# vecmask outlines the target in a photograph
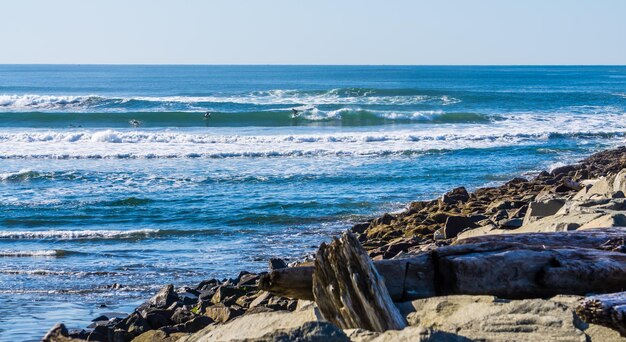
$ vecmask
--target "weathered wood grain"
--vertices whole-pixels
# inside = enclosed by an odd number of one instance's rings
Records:
[[[317,252],[313,277],[313,295],[316,303],[324,318],[343,329],[360,328],[372,331],[383,332],[389,330],[400,330],[406,326],[406,321],[393,302],[387,291],[387,287],[366,252],[355,237],[350,233],[344,233],[339,239],[335,239],[328,245],[322,244]],[[391,276],[396,270],[391,263],[380,267],[388,271]]]

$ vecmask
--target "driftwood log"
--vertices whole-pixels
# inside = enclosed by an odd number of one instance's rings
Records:
[[[406,321],[393,302],[383,281],[366,252],[355,237],[349,233],[344,233],[339,239],[335,239],[328,245],[323,243],[318,250],[315,261],[315,271],[313,275],[313,296],[318,307],[324,318],[342,329],[361,328],[372,331],[383,332],[387,330],[400,330],[406,326]]]
[[[576,308],[576,312],[584,321],[601,325],[617,330],[622,336],[626,337],[626,292],[615,293],[593,296],[585,298]]]
[[[477,237],[448,246],[422,253],[410,258],[386,260],[374,262],[375,267],[384,280],[389,294],[394,301],[403,301],[442,295],[464,294],[473,295],[492,295],[504,298],[543,298],[561,294],[584,295],[588,293],[605,293],[622,291],[626,282],[626,254],[607,250],[602,246],[607,241],[626,237],[626,228],[608,228],[569,232],[517,234]],[[292,298],[313,299],[313,266],[276,269],[261,279],[260,287],[270,292]]]

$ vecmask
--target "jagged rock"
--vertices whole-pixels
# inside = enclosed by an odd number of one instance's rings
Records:
[[[441,197],[440,201],[446,204],[455,204],[459,202],[466,202],[470,198],[469,194],[465,188],[463,187],[458,187],[446,193]]]
[[[137,310],[140,311],[144,309],[149,308],[165,309],[171,306],[175,302],[179,300],[178,296],[174,290],[173,284],[169,284],[160,289],[158,293],[145,303],[140,306]]]
[[[523,224],[523,219],[519,218],[513,218],[515,219],[510,219],[499,222],[499,225],[504,229],[515,229],[520,228]]]
[[[261,276],[257,274],[248,273],[241,275],[237,284],[238,287],[245,286],[255,286],[257,281],[260,277]]]
[[[232,298],[232,296],[240,296],[245,294],[247,290],[231,286],[220,286],[216,289],[215,294],[211,297],[211,302],[215,304],[220,303],[224,303],[227,298]]]
[[[214,320],[207,316],[198,316],[184,323],[184,332],[190,333],[194,333],[204,328],[210,324],[214,322]]]
[[[263,291],[259,296],[250,303],[249,308],[253,308],[263,304],[266,304],[268,301],[272,296],[269,292]]]
[[[150,330],[150,327],[147,321],[140,313],[135,311],[114,326],[114,328],[121,329],[130,333],[135,336],[139,335],[148,330]]]
[[[432,329],[452,334],[456,341],[467,339],[471,340],[492,341],[605,341],[606,336],[611,336],[613,341],[620,341],[619,334],[598,326],[591,330],[589,325],[581,323],[574,313],[574,308],[581,297],[573,296],[558,296],[548,300],[539,299],[517,300],[504,300],[489,296],[445,296],[417,300],[412,302],[399,304],[399,308],[406,314],[410,325],[427,329]],[[387,332],[386,339],[377,339],[376,341],[392,341],[391,337],[407,336],[401,332]],[[395,340],[408,340],[399,338]]]
[[[182,337],[186,336],[188,334],[180,333],[175,333],[168,335],[164,331],[158,330],[150,330],[136,337],[131,341],[136,342],[173,342],[177,341]]]
[[[170,319],[175,324],[181,324],[186,322],[193,318],[194,318],[195,315],[191,312],[182,308],[179,308],[175,310]]]
[[[42,339],[42,342],[78,342],[82,341],[82,340],[69,337],[69,333],[67,329],[64,324],[58,323],[50,329]]]
[[[272,270],[278,269],[285,268],[288,266],[286,262],[283,260],[279,258],[271,258],[269,261],[269,269]]]
[[[217,286],[218,282],[216,279],[212,279],[208,280],[205,280],[200,283],[196,288],[197,291],[205,291],[215,286]]]
[[[523,223],[525,225],[529,224],[539,219],[544,217],[553,215],[557,213],[565,203],[565,201],[561,199],[552,199],[547,201],[539,202],[531,202],[528,207]]]
[[[570,172],[576,171],[576,167],[572,165],[568,165],[566,166],[558,167],[554,169],[550,172],[550,174],[555,176],[563,174],[567,174]]]
[[[351,229],[352,232],[355,233],[361,234],[365,232],[366,230],[370,225],[369,221],[365,223],[363,223],[355,224]]]
[[[610,214],[606,214],[586,223],[582,224],[578,229],[588,229],[606,227],[615,227],[626,226],[626,215],[619,213],[612,213]]]
[[[148,323],[149,326],[153,329],[158,329],[158,328],[172,324],[171,317],[173,313],[171,310],[164,310],[155,309],[151,310],[147,310],[144,315],[144,317]]]
[[[343,331],[331,323],[322,321],[315,321],[313,322],[306,322],[301,326],[290,329],[282,329],[273,331],[266,334],[257,339],[259,341],[282,341],[286,342],[291,341],[304,341],[345,342],[350,342],[350,340]]]
[[[394,216],[388,213],[386,213],[382,216],[372,221],[371,224],[372,227],[380,225],[388,225],[397,218],[394,217]]]
[[[308,322],[316,322],[322,320],[313,305],[306,305],[294,312],[281,311],[264,313],[248,314],[231,321],[226,324],[217,326],[211,325],[190,336],[182,338],[179,342],[206,342],[240,340],[261,341],[263,336],[281,330],[292,330],[302,326]],[[316,341],[323,341],[321,338]]]
[[[456,237],[459,233],[465,229],[478,227],[470,218],[459,216],[449,216],[446,221],[443,231],[444,238],[447,239]]]
[[[212,319],[217,322],[223,323],[235,317],[242,315],[244,311],[234,306],[226,306],[220,303],[213,306],[210,306],[205,309],[205,314]]]

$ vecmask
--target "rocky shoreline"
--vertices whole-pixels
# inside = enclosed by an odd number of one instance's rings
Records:
[[[303,342],[320,338],[339,341],[352,340],[425,340],[435,338],[459,339],[514,340],[549,336],[564,340],[619,340],[619,334],[602,327],[581,322],[574,312],[573,303],[581,299],[571,297],[510,301],[488,296],[452,296],[423,299],[399,306],[411,325],[403,330],[383,334],[363,331],[344,331],[322,320],[313,303],[275,295],[259,289],[259,280],[265,273],[255,274],[244,271],[232,279],[202,281],[198,286],[176,289],[169,284],[125,318],[98,317],[88,330],[68,332],[64,326],[58,324],[44,337],[43,341],[179,341],[248,339],[253,340],[288,340],[297,335]],[[594,154],[577,164],[542,172],[533,179],[516,178],[498,187],[480,188],[471,193],[464,188],[456,188],[434,200],[413,202],[400,214],[388,214],[354,226],[351,230],[373,260],[398,259],[451,244],[458,239],[487,235],[533,232],[551,232],[608,227],[626,226],[626,146]],[[515,335],[515,331],[529,325],[514,326],[515,312],[523,312],[533,330],[531,335]],[[500,320],[505,328],[480,335],[480,320]],[[270,270],[288,267],[282,260],[270,260]],[[614,246],[617,252],[626,252],[623,242]],[[552,317],[557,321],[540,323],[542,317]],[[476,313],[474,318],[465,317],[467,309]],[[561,328],[551,330],[550,324]],[[509,315],[512,321],[502,320]]]

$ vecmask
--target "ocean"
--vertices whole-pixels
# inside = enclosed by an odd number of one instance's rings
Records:
[[[38,340],[55,322],[63,322],[70,328],[85,328],[95,316],[128,313],[165,284],[194,285],[204,279],[236,277],[240,270],[264,271],[271,256],[294,260],[313,251],[323,241],[354,224],[383,213],[402,210],[409,201],[434,198],[455,186],[478,187],[499,184],[515,176],[531,177],[542,170],[576,161],[596,151],[623,144],[626,131],[626,67],[458,66],[117,66],[95,65],[0,65],[0,337],[2,341]]]

